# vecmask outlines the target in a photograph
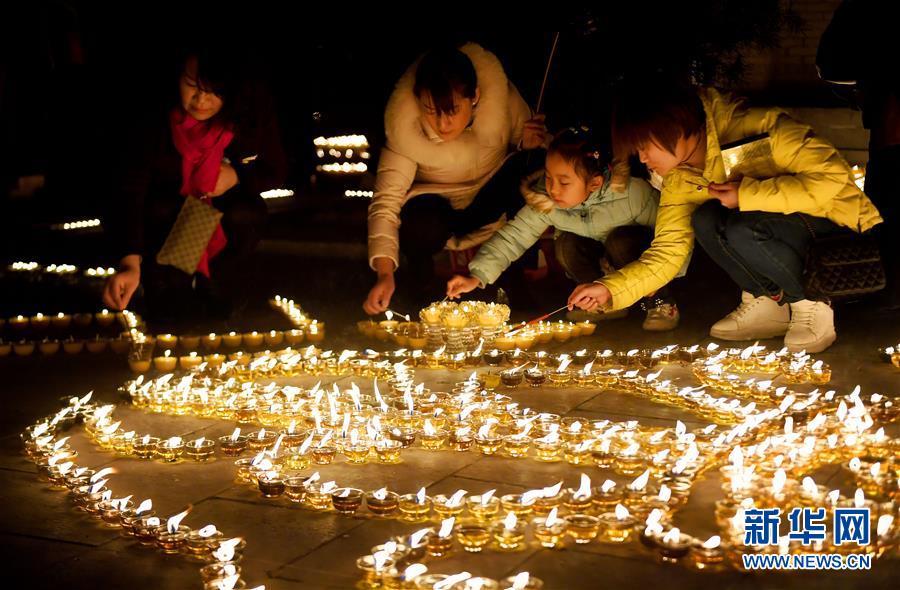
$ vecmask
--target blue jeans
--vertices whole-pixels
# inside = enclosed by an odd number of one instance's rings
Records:
[[[798,213],[786,214],[753,211],[747,212],[726,208],[717,200],[713,199],[700,206],[693,215],[692,223],[697,241],[717,264],[724,269],[741,288],[757,297],[765,295],[774,297],[783,292],[782,303],[790,303],[806,299],[803,276],[807,253],[815,237],[822,237],[848,230],[827,219]]]

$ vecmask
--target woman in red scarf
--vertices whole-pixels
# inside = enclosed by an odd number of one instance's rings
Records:
[[[149,314],[168,318],[184,312],[195,285],[210,286],[208,279],[216,281],[235,272],[255,247],[265,218],[265,207],[259,192],[283,186],[286,164],[273,109],[251,93],[256,88],[241,79],[239,65],[219,51],[192,52],[181,64],[177,105],[151,119],[143,132],[129,133],[122,154],[125,160],[119,168],[118,191],[113,197],[117,216],[121,218],[114,230],[116,246],[122,256],[118,272],[108,280],[103,296],[105,304],[115,309],[126,309],[139,285],[143,281]],[[186,196],[201,198],[224,213],[193,276],[155,262],[156,255],[168,235]]]

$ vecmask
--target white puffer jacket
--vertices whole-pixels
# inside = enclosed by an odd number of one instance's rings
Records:
[[[463,209],[469,205],[479,190],[498,170],[520,141],[524,124],[531,116],[531,110],[508,79],[497,57],[477,44],[469,43],[460,48],[471,60],[475,68],[480,97],[471,126],[459,137],[449,142],[442,141],[423,119],[413,90],[418,59],[400,79],[387,104],[385,115],[386,144],[380,156],[373,199],[368,211],[368,249],[370,266],[376,257],[389,257],[397,268],[399,264],[399,213],[407,200],[421,194],[439,194],[448,199],[454,209]],[[467,236],[449,239],[447,246],[452,249],[465,248],[486,240],[505,221],[501,219]]]

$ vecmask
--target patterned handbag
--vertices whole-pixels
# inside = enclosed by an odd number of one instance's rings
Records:
[[[849,233],[823,238],[815,239],[808,254],[805,270],[805,282],[807,296],[814,299],[842,300],[876,292],[886,287],[886,278],[877,243],[873,235],[868,232],[864,234]]]
[[[212,206],[197,198],[188,196],[185,199],[178,216],[163,245],[156,257],[156,261],[162,265],[171,265],[192,276],[197,269],[198,265],[223,214]]]

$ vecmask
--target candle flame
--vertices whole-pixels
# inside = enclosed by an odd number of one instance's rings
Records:
[[[545,523],[544,523],[547,528],[551,527],[555,524],[562,522],[562,519],[558,518],[558,507],[553,507],[546,518]]]
[[[103,469],[102,469],[94,474],[90,477],[90,482],[94,483],[101,479],[106,477],[108,475],[115,473],[114,469],[108,467]]]
[[[877,462],[872,465],[870,469],[870,473],[873,478],[878,478],[880,473],[881,467],[881,463]]]
[[[178,529],[182,520],[188,515],[192,508],[190,505],[187,509],[182,512],[171,517],[167,521],[167,529],[169,533],[175,533]]]
[[[421,546],[423,538],[431,532],[431,529],[426,528],[418,531],[410,535],[410,548],[417,548]]]
[[[139,515],[152,509],[152,499],[145,499],[136,509],[134,514]]]
[[[240,435],[241,431],[241,430],[238,426],[233,432],[231,436],[231,440],[234,442],[237,441]]]
[[[516,575],[513,581],[512,590],[524,590],[528,585],[530,581],[530,577],[529,572],[525,571]]]
[[[468,492],[466,490],[460,489],[455,492],[446,502],[446,506],[452,508],[458,507],[462,502],[463,499]]]
[[[861,508],[865,506],[865,494],[861,488],[857,488],[854,497],[854,504],[856,508]]]
[[[664,535],[662,541],[667,544],[675,544],[679,543],[681,539],[680,530],[676,527],[674,527]]]
[[[461,572],[438,582],[433,586],[434,590],[447,590],[459,583],[467,580],[473,576],[468,572]]]
[[[373,567],[376,572],[381,571],[384,567],[391,555],[386,551],[378,551],[373,554]]]
[[[572,495],[574,499],[581,499],[589,497],[591,494],[591,482],[590,477],[586,474],[582,473],[580,477],[580,486]]]
[[[513,530],[516,526],[517,522],[517,518],[514,512],[508,512],[506,516],[503,520],[503,525],[506,530]]]
[[[426,497],[426,489],[427,488],[423,487],[417,492],[416,497],[417,504],[421,505],[425,503]]]
[[[894,520],[894,516],[889,514],[885,514],[880,516],[877,522],[876,532],[878,537],[885,537],[889,532]]]
[[[235,586],[240,579],[240,574],[234,574],[223,579],[217,582],[216,590],[233,590]]]
[[[615,514],[617,519],[621,521],[626,519],[629,517],[630,513],[627,508],[623,505],[619,503],[615,508]]]
[[[709,550],[714,549],[719,547],[721,543],[721,538],[717,534],[713,536],[709,537],[706,541],[702,543],[702,547]]]
[[[658,495],[658,499],[662,502],[667,503],[671,500],[672,492],[670,488],[666,485],[662,484]]]
[[[560,493],[563,483],[564,482],[560,481],[558,483],[552,486],[547,487],[542,489],[542,497],[547,498],[551,498],[556,496]]]
[[[447,519],[443,520],[439,531],[438,532],[438,536],[442,538],[448,537],[451,533],[456,519],[452,517]]]
[[[630,484],[630,489],[634,491],[640,491],[646,488],[649,480],[650,473],[650,469],[647,469]]]
[[[91,486],[90,490],[90,494],[97,494],[101,490],[102,490],[107,482],[107,479],[102,480],[98,481]]]
[[[373,498],[382,501],[387,498],[387,487],[382,487],[372,493]]]
[[[218,531],[215,525],[210,524],[202,528],[198,531],[198,535],[202,538],[208,538],[214,536]]]
[[[419,563],[415,563],[406,568],[403,573],[403,577],[404,581],[414,581],[414,580],[428,571],[428,567],[423,564]]]

